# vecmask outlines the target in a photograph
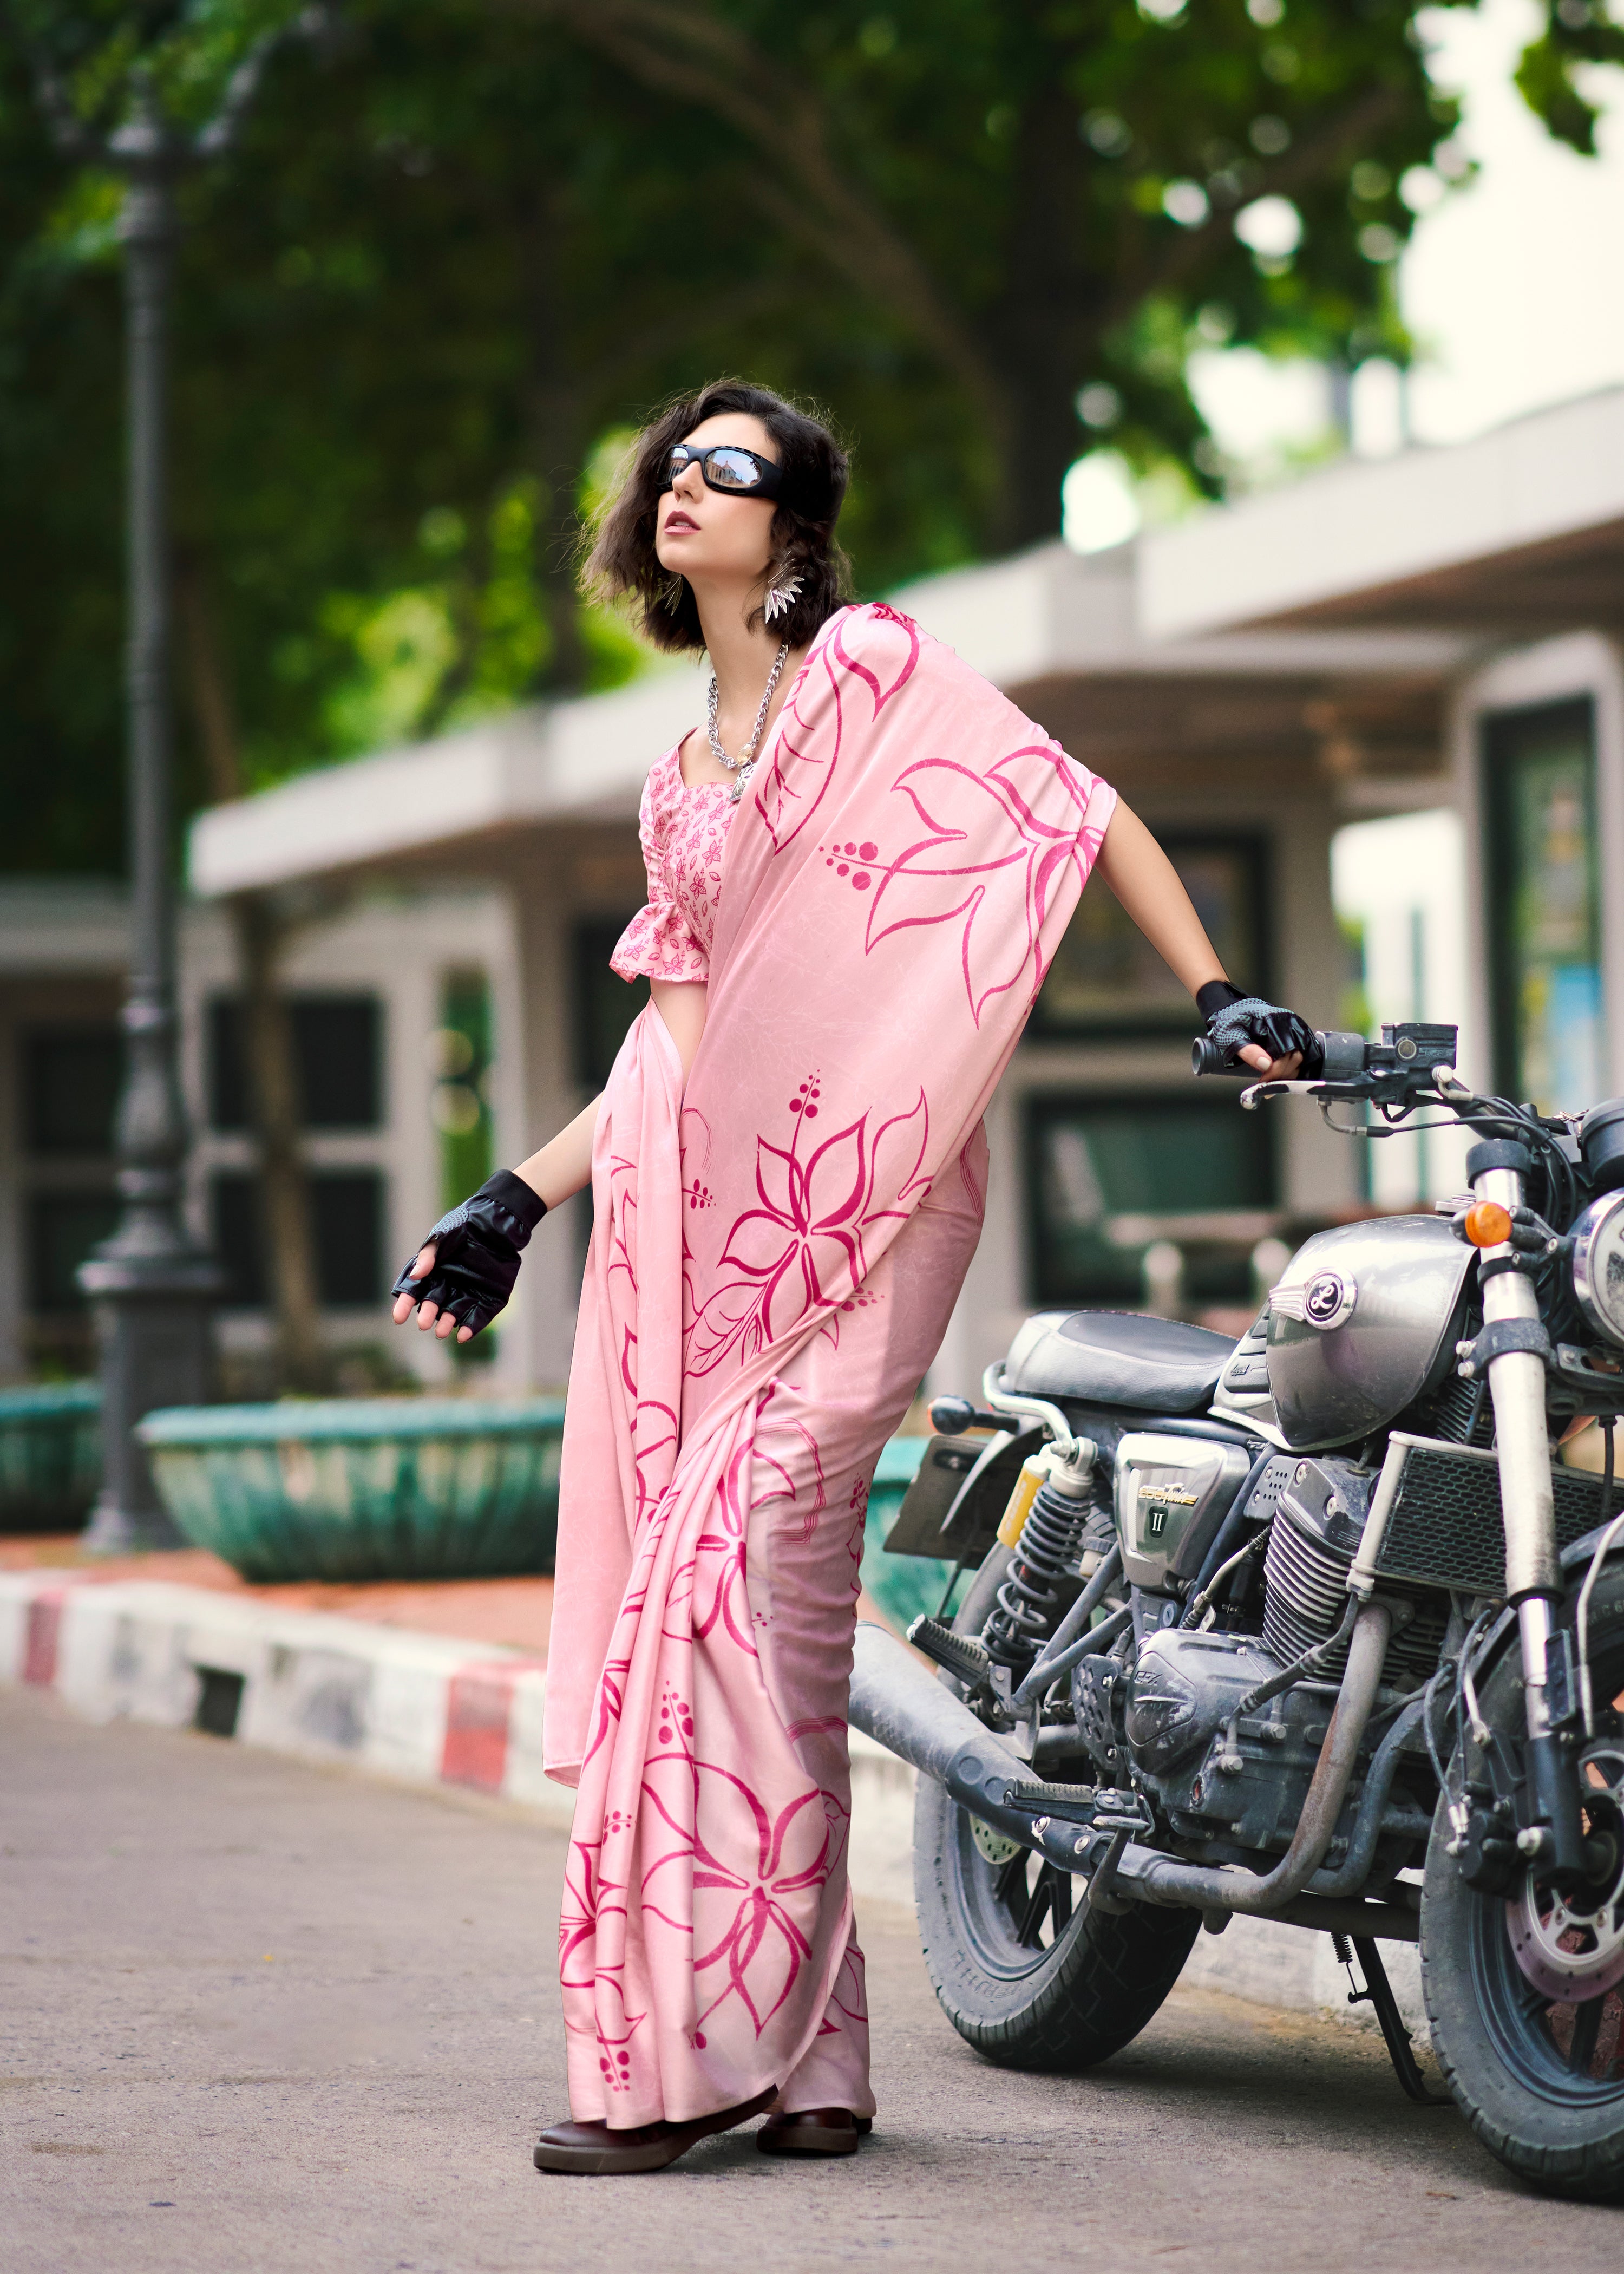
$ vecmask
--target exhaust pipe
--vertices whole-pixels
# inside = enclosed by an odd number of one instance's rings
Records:
[[[1087,1844],[1074,1827],[1004,1808],[1003,1796],[1009,1785],[1029,1781],[1034,1772],[887,1630],[863,1621],[857,1627],[848,1717],[852,1725],[941,1785],[953,1799],[988,1826],[1027,1847],[1036,1849],[1067,1870],[1076,1870],[1078,1851]]]

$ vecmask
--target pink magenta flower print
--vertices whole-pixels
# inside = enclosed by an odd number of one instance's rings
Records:
[[[910,620],[883,606],[861,610],[861,629],[846,634],[844,618],[836,619],[827,638],[815,646],[787,701],[756,800],[775,851],[786,850],[817,811],[834,779],[850,734],[859,732],[865,717],[870,724],[911,680],[921,652],[919,631]]]
[[[643,1909],[660,1916],[661,1881],[677,1873],[684,1887],[710,1896],[710,1939],[694,1953],[698,2025],[702,2030],[728,1999],[737,1999],[757,2036],[791,1995],[803,1967],[814,1955],[805,1922],[826,1873],[830,1836],[816,1790],[799,1793],[773,1818],[748,1785],[730,1772],[679,1752],[651,1761],[644,1797],[673,1837],[643,1878]],[[702,1787],[710,1779],[720,1779],[723,1807],[709,1811],[724,1820],[741,1809],[755,1835],[754,1857],[748,1853],[748,1835],[729,1841],[731,1854],[713,1852],[700,1832]],[[684,1786],[680,1812],[669,1808],[660,1788],[663,1772],[676,1764]]]
[[[903,1219],[929,1138],[929,1112],[922,1088],[912,1110],[887,1119],[870,1141],[866,1115],[814,1145],[808,1141],[808,1123],[817,1118],[821,1088],[809,1080],[786,1104],[793,1131],[787,1147],[756,1138],[756,1205],[735,1218],[722,1252],[720,1269],[731,1271],[698,1314],[688,1360],[690,1374],[707,1373],[734,1344],[743,1343],[747,1357],[766,1347],[792,1318],[843,1305],[867,1275],[865,1241],[876,1224]],[[875,1196],[881,1165],[894,1158],[903,1171],[894,1188],[880,1178],[885,1201],[876,1206]]]
[[[869,2108],[862,1989],[846,1864],[851,1798],[844,1718],[866,1493],[875,1461],[935,1353],[975,1243],[986,1178],[981,1120],[1109,821],[1113,794],[951,653],[893,609],[846,609],[815,640],[703,885],[717,898],[684,918],[709,947],[708,1018],[688,1073],[651,1005],[634,1023],[604,1091],[593,1149],[594,1217],[568,1397],[545,1730],[548,1771],[578,1788],[561,1955],[573,2113],[628,2125],[698,2115],[783,2086],[790,2105]],[[685,905],[702,887],[695,862],[678,879],[666,846]],[[675,794],[667,765],[650,813]]]
[[[1094,779],[1048,742],[1010,753],[982,774],[951,759],[929,757],[908,767],[895,783],[927,831],[886,869],[871,903],[864,943],[868,952],[899,931],[918,926],[955,925],[968,1004],[978,1026],[989,998],[1025,985],[1026,1002],[1034,999],[1048,964],[1041,946],[1049,910],[1062,895],[1070,906],[1096,855],[1104,828],[1086,818]]]

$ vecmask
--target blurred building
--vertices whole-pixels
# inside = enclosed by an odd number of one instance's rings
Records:
[[[1532,417],[1468,445],[1339,466],[1111,551],[1079,557],[1060,546],[921,583],[893,597],[1124,794],[1167,843],[1232,974],[1332,1025],[1422,1015],[1458,1020],[1467,1077],[1550,1105],[1583,1106],[1624,1081],[1624,389]],[[613,694],[521,712],[438,741],[307,775],[195,825],[185,959],[187,1081],[199,1137],[192,1198],[235,1275],[226,1336],[239,1349],[264,1334],[250,1145],[244,1130],[224,896],[253,889],[340,909],[303,930],[289,963],[335,1340],[389,1345],[434,1375],[456,1362],[383,1324],[382,1288],[443,1203],[543,1141],[599,1088],[643,994],[607,973],[608,951],[644,892],[635,815],[648,765],[703,714],[703,675],[671,665]],[[1233,1084],[1189,1081],[1190,1005],[1099,885],[1086,892],[989,1118],[995,1162],[986,1231],[938,1371],[966,1384],[1031,1306],[1080,1301],[1240,1313],[1286,1239],[1337,1214],[1455,1189],[1461,1171],[1448,1139],[1366,1147],[1331,1136],[1306,1103],[1240,1115]],[[0,1059],[15,1090],[0,1178],[0,1314],[23,1316],[29,1350],[72,1329],[51,1312],[110,1186],[106,1156],[84,1148],[93,1090],[105,1121],[123,918],[117,893],[58,887],[0,893]],[[578,1199],[536,1244],[487,1367],[491,1379],[554,1384],[566,1374],[589,1204]],[[53,1080],[80,1101],[47,1109]]]
[[[394,1251],[440,1210],[444,1186],[472,1167],[482,1179],[503,1076],[490,1066],[492,1030],[515,1018],[513,928],[503,896],[477,889],[370,895],[295,930],[284,960],[327,1331],[356,1388],[377,1382],[418,1354],[388,1334],[378,1298],[398,1268]],[[0,1380],[37,1371],[85,1373],[91,1363],[90,1319],[75,1282],[76,1267],[117,1221],[112,1132],[120,1073],[119,1007],[128,953],[127,895],[117,885],[68,879],[0,881]],[[189,1165],[192,1215],[224,1263],[229,1290],[221,1325],[228,1387],[258,1388],[255,1358],[268,1342],[264,1251],[248,1115],[234,940],[222,909],[193,902],[183,915],[180,961],[184,1083],[195,1143]]]

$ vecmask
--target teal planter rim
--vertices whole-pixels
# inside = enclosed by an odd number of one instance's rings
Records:
[[[53,1419],[99,1413],[102,1397],[99,1383],[94,1381],[77,1381],[65,1382],[18,1385],[0,1389],[0,1427],[9,1422]]]
[[[290,1441],[374,1442],[383,1439],[531,1435],[561,1428],[566,1407],[562,1397],[511,1401],[403,1397],[400,1399],[332,1399],[163,1409],[147,1415],[135,1433],[148,1448],[205,1448]]]

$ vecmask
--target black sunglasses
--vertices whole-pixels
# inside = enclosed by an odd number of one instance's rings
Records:
[[[706,486],[722,493],[749,494],[771,501],[780,495],[781,469],[777,463],[741,446],[717,445],[702,448],[683,444],[671,448],[660,488],[670,488],[677,477],[690,464],[697,464]]]

